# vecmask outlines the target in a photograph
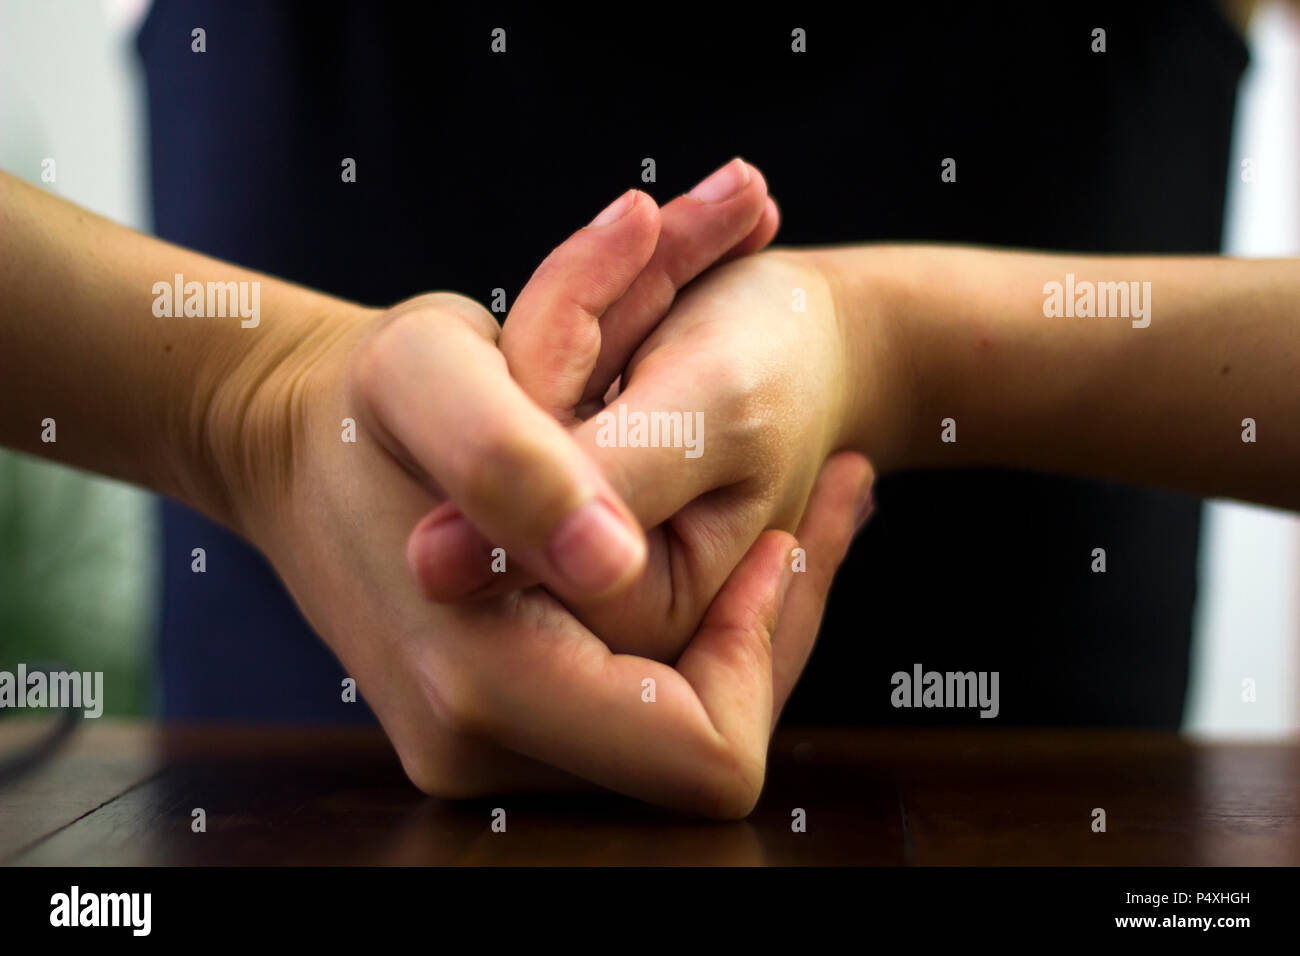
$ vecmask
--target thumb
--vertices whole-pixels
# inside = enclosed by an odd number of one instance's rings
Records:
[[[638,523],[594,463],[555,419],[540,408],[512,382],[496,343],[498,325],[490,314],[473,302],[454,295],[436,294],[415,299],[394,308],[387,323],[363,346],[353,376],[364,418],[395,459],[442,491],[494,542],[560,595],[574,600],[611,593],[639,574],[645,562],[645,539]],[[422,526],[447,510],[439,509],[424,519]]]
[[[512,308],[501,333],[501,347],[511,375],[526,394],[564,425],[578,426],[577,407],[598,381],[601,395],[644,338],[668,311],[679,289],[716,262],[752,251],[771,241],[779,218],[759,170],[736,158],[660,210],[649,196],[631,189],[553,251],[535,272]],[[424,518],[413,532],[408,549],[409,562],[423,592],[433,600],[459,601],[512,590],[538,582],[527,562],[494,566],[489,530],[447,504]],[[642,525],[651,526],[694,497],[683,494],[681,469],[672,468],[673,482],[634,482],[641,493],[674,505]],[[693,469],[686,486],[708,491],[702,469]]]
[[[768,531],[760,535],[712,602],[696,634],[679,659],[676,668],[694,688],[715,729],[757,772],[760,784],[772,722],[773,700],[773,639],[793,577],[792,552],[799,544],[788,532]]]

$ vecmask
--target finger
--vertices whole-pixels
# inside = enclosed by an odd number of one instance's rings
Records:
[[[755,410],[737,408],[732,399],[745,388],[721,381],[726,374],[747,375],[743,369],[713,367],[710,375],[692,369],[685,357],[666,347],[640,363],[635,377],[614,402],[570,433],[621,496],[644,528],[655,527],[700,496],[743,480],[755,473],[752,457],[759,446],[752,433]]]
[[[678,291],[708,268],[741,250],[756,251],[773,238],[779,218],[774,202],[770,206],[765,179],[757,169],[737,157],[716,171],[688,193],[665,205],[661,211],[661,232],[653,257],[629,289],[607,312],[602,322],[599,355],[580,398],[583,405],[600,399],[649,333],[667,313]]]
[[[773,700],[771,681],[775,633],[793,580],[792,552],[800,543],[786,532],[770,531],[761,535],[745,558],[756,569],[730,579],[710,605],[697,634],[677,662],[677,669],[697,692],[717,731],[748,759],[759,761],[759,780],[770,733]]]
[[[643,195],[631,191],[554,251],[531,278],[504,324],[501,346],[513,377],[534,400],[565,424],[576,424],[575,411],[584,392],[602,395],[647,334],[667,312],[678,289],[719,260],[759,249],[774,236],[780,217],[758,170],[736,158],[709,176],[690,193],[671,202],[655,217]],[[503,593],[538,582],[523,566],[494,556],[494,545],[452,506],[426,516],[412,535],[411,549],[422,589],[433,600],[452,601]],[[714,480],[698,470],[684,485],[678,480],[657,489],[662,500],[684,503],[692,499],[685,491]],[[603,388],[588,382],[599,362],[613,369]],[[658,240],[648,261],[647,240],[656,229]],[[630,196],[636,202],[620,213]]]
[[[796,533],[803,552],[806,570],[795,574],[775,636],[773,670],[774,692],[773,727],[811,653],[834,576],[845,557],[855,532],[869,515],[871,489],[874,473],[867,459],[855,452],[840,452],[827,460],[819,475]]]
[[[419,298],[394,311],[392,319],[366,344],[355,372],[365,419],[395,455],[429,477],[487,536],[559,593],[576,600],[614,592],[634,578],[645,564],[645,542],[640,527],[592,461],[573,442],[566,431],[513,384],[495,342],[497,326],[489,313],[455,296],[432,296]],[[418,549],[409,559],[418,564]]]
[[[585,388],[601,347],[600,317],[628,291],[654,254],[660,233],[660,211],[649,195],[631,189],[547,256],[521,292],[504,325],[500,344],[512,374],[523,390],[546,411],[567,425]]]
[[[436,721],[424,720],[410,733],[398,734],[385,728],[411,781],[425,793],[447,799],[469,799],[506,792],[526,791],[531,793],[575,790],[583,785],[581,781],[557,769],[485,741],[452,733]]]
[[[636,382],[615,403],[569,433],[576,448],[582,450],[642,528],[654,528],[699,497],[741,479],[751,465],[745,448],[719,438],[708,444],[707,422],[723,420],[705,405],[711,400],[708,382],[680,382],[667,361],[655,370],[650,363],[644,364]],[[452,602],[500,594],[535,584],[539,579],[528,562],[495,561],[490,557],[497,539],[470,516],[457,514],[455,507],[443,506],[424,518],[412,534],[413,567],[427,596],[436,601]],[[741,542],[725,568],[731,568],[749,542]]]
[[[721,262],[730,261],[762,250],[774,239],[780,224],[780,212],[775,200],[769,195],[766,200],[764,211],[757,225],[751,230],[750,234],[743,239],[724,256]]]
[[[470,672],[480,674],[467,727],[510,749],[622,793],[692,813],[724,818],[742,817],[752,808],[762,784],[771,716],[771,639],[790,578],[788,557],[796,541],[783,532],[768,532],[759,538],[716,597],[677,669],[643,658],[613,654],[590,632],[573,628],[564,639],[515,630],[502,634],[500,640],[471,642],[463,650],[475,656]]]

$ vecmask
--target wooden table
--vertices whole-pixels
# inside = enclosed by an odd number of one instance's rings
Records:
[[[774,743],[767,788],[757,811],[746,821],[722,824],[688,819],[611,795],[552,798],[512,796],[487,801],[451,802],[424,797],[406,781],[386,741],[376,729],[184,728],[99,721],[86,724],[49,761],[0,789],[0,862],[19,865],[214,864],[652,864],[967,864],[1275,865],[1300,863],[1300,747],[1291,744],[1207,745],[1156,733],[999,730],[895,730],[784,728]],[[12,748],[35,731],[31,721],[0,721],[0,747]],[[492,810],[506,809],[506,833],[492,832]],[[206,833],[191,831],[193,809],[206,811]],[[1093,832],[1093,808],[1106,811],[1106,833]],[[791,830],[796,808],[806,811],[806,833]]]

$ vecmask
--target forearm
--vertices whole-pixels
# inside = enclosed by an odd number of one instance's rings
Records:
[[[240,447],[256,427],[257,393],[279,387],[290,370],[284,357],[311,351],[313,338],[333,333],[320,319],[348,307],[325,296],[164,243],[110,222],[0,173],[0,389],[0,443],[149,487],[187,502],[228,523],[237,524],[229,489],[240,467]],[[209,302],[208,283],[220,283]],[[273,459],[278,452],[272,447],[262,450]]]
[[[1300,263],[1295,260],[1239,260],[1205,257],[1096,257],[1031,254],[942,247],[861,247],[828,251],[837,276],[851,350],[870,349],[863,322],[892,321],[902,388],[911,395],[892,467],[993,465],[1101,477],[1300,508]],[[1102,288],[1103,281],[1130,284],[1127,311],[1116,287]],[[1254,420],[1257,441],[1243,441],[1244,419]],[[1093,286],[1092,317],[1086,315],[1087,282]],[[954,424],[944,441],[944,418]],[[1044,289],[1059,282],[1061,295]]]

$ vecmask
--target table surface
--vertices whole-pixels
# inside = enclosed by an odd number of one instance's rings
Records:
[[[908,730],[785,727],[774,740],[766,791],[755,812],[745,821],[722,823],[694,820],[613,795],[513,796],[464,803],[424,797],[408,783],[382,733],[370,729],[165,727],[103,720],[84,725],[49,760],[0,788],[0,863],[22,865],[431,864],[482,865],[738,864],[995,865],[1294,865],[1300,862],[1300,744],[1198,744],[1168,733],[1012,729]],[[40,729],[31,720],[0,721],[0,747],[7,753]],[[206,833],[191,831],[193,809],[206,812]],[[1105,809],[1106,832],[1093,832],[1094,808]],[[492,831],[496,807],[506,810],[506,832]],[[806,831],[791,827],[797,808],[805,811]]]

